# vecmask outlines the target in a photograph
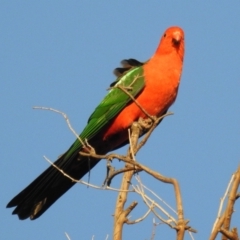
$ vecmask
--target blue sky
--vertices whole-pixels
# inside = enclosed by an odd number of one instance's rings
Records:
[[[194,239],[207,239],[217,214],[220,198],[223,194],[231,176],[239,164],[240,120],[239,102],[240,76],[240,19],[239,14],[240,2],[235,0],[230,3],[222,1],[201,2],[179,1],[120,1],[116,2],[98,1],[1,1],[0,6],[0,79],[1,139],[0,137],[1,153],[0,181],[1,185],[0,214],[1,238],[6,239],[66,239],[63,232],[67,231],[72,240],[78,239],[104,239],[109,234],[111,240],[115,201],[117,194],[113,192],[96,190],[80,185],[75,186],[49,209],[45,214],[35,221],[21,221],[5,207],[9,200],[39,175],[48,165],[42,155],[54,160],[67,149],[75,139],[62,117],[52,112],[32,110],[32,106],[44,106],[56,108],[67,113],[75,130],[79,132],[83,129],[89,116],[105,94],[110,82],[114,81],[113,70],[124,58],[135,58],[143,62],[152,56],[165,29],[173,25],[181,26],[185,32],[186,51],[180,89],[176,103],[169,109],[175,114],[165,119],[156,130],[149,141],[136,157],[139,161],[165,175],[177,178],[180,182],[186,219],[190,219],[190,225],[199,231]],[[136,225],[124,226],[124,239],[151,239],[153,214],[143,222]],[[143,181],[163,198],[174,206],[172,187],[158,182],[145,174],[141,174]],[[103,160],[91,173],[91,182],[97,185],[101,185],[105,175],[105,163]],[[156,229],[156,239],[174,239],[175,233],[163,224]],[[139,196],[132,195],[131,200],[138,199],[139,205],[131,214],[131,220],[140,217],[147,211]],[[237,201],[232,226],[239,227],[240,207]],[[119,178],[115,178],[113,186],[119,187]],[[191,238],[186,234],[186,240]]]

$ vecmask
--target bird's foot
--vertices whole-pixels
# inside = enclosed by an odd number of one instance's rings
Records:
[[[157,118],[153,116],[151,120],[151,118],[139,118],[138,122],[141,127],[143,131],[146,130],[150,129],[152,127],[153,123]]]

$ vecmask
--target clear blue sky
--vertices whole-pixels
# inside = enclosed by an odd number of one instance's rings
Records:
[[[11,209],[5,209],[7,202],[49,166],[42,156],[45,155],[54,160],[69,147],[75,138],[68,129],[62,117],[56,114],[32,109],[36,105],[56,108],[67,113],[74,128],[79,132],[83,129],[90,114],[106,93],[107,88],[114,79],[112,72],[124,58],[135,58],[145,62],[154,52],[163,32],[167,27],[174,25],[181,26],[185,32],[186,50],[182,80],[177,101],[171,108],[174,114],[163,121],[144,148],[137,156],[139,161],[165,175],[177,178],[180,183],[184,202],[185,218],[190,220],[190,225],[199,231],[194,239],[207,239],[218,210],[219,200],[223,194],[231,175],[238,167],[240,156],[240,113],[239,109],[240,97],[240,28],[240,1],[183,2],[171,1],[155,1],[39,1],[0,1],[0,82],[1,136],[0,140],[1,154],[0,180],[1,184],[0,213],[1,239],[66,239],[64,232],[68,232],[72,240],[79,239],[105,239],[107,234],[112,235],[113,214],[116,196],[116,192],[94,190],[77,184],[58,201],[41,217],[35,221],[21,221],[15,216],[11,216]],[[143,222],[137,225],[124,227],[124,239],[150,239],[151,235],[153,214]],[[146,184],[174,206],[172,187],[162,184],[143,174],[142,178]],[[91,173],[91,182],[101,185],[105,175],[105,162],[101,162]],[[160,225],[156,231],[156,239],[174,239],[175,233],[166,226]],[[139,200],[139,205],[131,214],[131,219],[139,218],[147,209],[139,198],[134,195],[130,198]],[[239,202],[236,203],[232,226],[239,226],[240,212]],[[120,182],[115,178],[113,186],[118,187]]]

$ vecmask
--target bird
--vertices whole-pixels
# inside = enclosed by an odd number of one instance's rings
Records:
[[[118,78],[111,84],[107,94],[91,114],[85,127],[79,136],[83,141],[76,140],[65,153],[60,156],[53,164],[74,179],[80,179],[95,167],[100,160],[93,157],[87,157],[79,154],[80,151],[84,152],[88,151],[88,147],[84,144],[85,140],[92,146],[97,154],[106,154],[119,148],[129,143],[128,136],[128,130],[133,122],[141,118],[147,118],[146,114],[142,110],[143,109],[151,116],[159,117],[166,113],[169,108],[175,101],[177,96],[182,73],[185,47],[184,38],[184,32],[182,28],[177,26],[171,26],[164,31],[156,50],[152,57],[147,62],[140,62],[135,59],[126,59],[122,61],[122,68],[115,68],[114,73]],[[20,220],[28,219],[33,220],[39,217],[56,201],[76,183],[65,176],[53,166],[51,165],[31,183],[19,193],[7,204],[7,208],[15,207],[12,213],[17,215]],[[122,89],[124,88],[130,94],[126,94]],[[141,109],[136,103],[136,100],[142,108]]]

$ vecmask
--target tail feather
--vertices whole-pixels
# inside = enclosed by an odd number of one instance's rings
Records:
[[[51,166],[47,169],[37,178],[28,186],[10,201],[7,205],[7,207],[16,207],[13,212],[13,214],[17,214],[20,220],[25,219],[29,217],[33,220],[40,216],[59,198],[68,190],[72,187],[75,183],[65,176],[58,170],[55,167]],[[82,157],[80,157],[79,154],[76,154],[66,161],[65,156],[66,155],[62,155],[54,164],[64,171],[68,175],[75,179],[80,179],[96,165],[100,161],[97,159]]]

